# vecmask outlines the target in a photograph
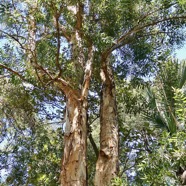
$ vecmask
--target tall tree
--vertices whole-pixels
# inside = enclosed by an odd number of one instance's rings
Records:
[[[87,132],[88,94],[91,78],[94,78],[96,84],[101,88],[100,119],[101,130],[100,135],[100,149],[96,167],[95,185],[108,185],[112,179],[117,175],[118,169],[118,128],[115,83],[114,76],[123,77],[128,73],[131,74],[144,75],[151,71],[154,60],[161,57],[171,50],[174,44],[180,44],[184,37],[181,31],[185,24],[185,11],[176,0],[168,1],[164,0],[152,1],[140,0],[136,1],[124,0],[111,1],[113,0],[101,1],[94,0],[88,1],[78,0],[64,1],[54,0],[56,1],[37,0],[27,1],[15,0],[17,1],[4,0],[1,4],[1,40],[7,44],[1,47],[1,61],[0,65],[3,74],[8,73],[15,75],[22,80],[37,85],[39,84],[46,88],[52,87],[57,90],[60,90],[65,97],[66,101],[66,117],[64,143],[64,150],[62,162],[62,169],[60,179],[62,185],[87,185],[87,177],[86,164]],[[94,94],[98,93],[96,88],[93,88]]]

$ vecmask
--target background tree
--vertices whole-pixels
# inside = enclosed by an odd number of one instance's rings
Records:
[[[1,86],[0,119],[1,126],[0,127],[1,138],[0,155],[0,170],[5,173],[1,173],[1,184],[6,183],[6,185],[26,185],[30,184],[37,185],[55,185],[58,183],[59,177],[63,144],[62,131],[62,126],[58,124],[58,116],[56,116],[48,110],[50,104],[57,109],[57,100],[52,100],[49,95],[43,95],[44,93],[42,89],[42,95],[39,95],[40,89],[34,90],[26,84],[23,84],[12,82],[10,78],[6,77],[6,79],[1,81]],[[45,97],[45,101],[41,99]]]
[[[127,185],[178,185],[184,182],[177,176],[180,169],[184,170],[185,164],[185,117],[184,119],[185,111],[185,102],[184,104],[185,96],[184,89],[185,83],[182,84],[182,89],[174,89],[173,86],[178,87],[181,80],[185,73],[184,67],[185,61],[168,60],[165,62],[161,63],[159,73],[154,77],[154,81],[150,82],[146,82],[142,81],[140,86],[134,86],[133,82],[125,82],[125,86],[121,87],[121,83],[120,81],[118,92],[121,94],[119,98],[120,102],[119,116],[121,124],[120,132],[120,151],[121,171],[120,175],[122,180],[126,175],[128,179]],[[176,120],[177,126],[175,131],[170,131],[171,125],[175,126],[175,122],[167,123],[171,121],[165,113],[170,113],[169,104],[174,102],[172,109],[175,112],[171,112]],[[164,103],[165,93],[166,91],[169,96],[169,100],[172,102],[167,102],[167,98]],[[148,84],[150,84],[153,91],[150,92],[146,91],[149,86]],[[162,73],[168,75],[163,79],[161,75]],[[168,81],[170,83],[162,83],[161,87],[159,81],[164,82]],[[166,86],[169,90],[165,91],[162,87]],[[184,172],[181,170],[180,175]],[[147,113],[149,114],[147,118]]]

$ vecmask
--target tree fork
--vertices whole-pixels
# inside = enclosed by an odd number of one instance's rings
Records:
[[[67,99],[66,112],[66,124],[65,128],[64,147],[64,151],[62,163],[62,169],[60,178],[61,186],[87,186],[87,165],[86,161],[87,155],[87,118],[88,100],[87,102],[88,93],[92,71],[92,64],[94,56],[94,48],[92,44],[89,47],[89,56],[85,66],[84,75],[84,80],[81,91],[76,91],[72,89],[72,87],[67,84],[64,84],[64,81],[61,81],[61,83],[57,84],[66,95]]]

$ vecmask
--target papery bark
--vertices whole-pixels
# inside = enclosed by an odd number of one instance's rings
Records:
[[[64,148],[64,152],[62,164],[62,168],[60,180],[62,186],[83,186],[87,185],[86,182],[86,157],[87,135],[87,125],[86,121],[87,121],[86,115],[87,109],[87,104],[88,103],[75,100],[74,99],[69,97],[67,102],[66,117],[66,123],[65,130],[64,143],[65,147]]]
[[[87,166],[86,162],[87,154],[87,112],[88,100],[87,102],[88,93],[92,71],[92,65],[94,53],[94,48],[90,43],[89,49],[89,53],[84,70],[84,80],[82,84],[82,87],[80,91],[75,91],[68,86],[63,84],[63,81],[58,81],[58,85],[66,95],[67,99],[66,112],[66,124],[65,128],[64,147],[64,153],[62,163],[62,169],[60,178],[61,186],[83,186],[87,185]]]
[[[105,61],[108,60],[103,58],[103,65],[101,71],[101,77],[103,85],[102,90],[100,108],[100,123],[101,127],[100,134],[100,150],[98,159],[96,164],[95,185],[96,186],[105,186],[110,185],[111,180],[115,177],[117,176],[118,170],[118,130],[117,117],[116,100],[115,87],[113,75],[111,69],[109,65],[109,61]]]

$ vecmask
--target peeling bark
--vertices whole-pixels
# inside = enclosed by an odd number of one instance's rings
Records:
[[[87,153],[87,114],[88,100],[87,102],[88,93],[92,71],[92,65],[94,54],[94,48],[91,44],[89,48],[89,53],[88,57],[84,71],[84,80],[82,84],[82,88],[81,91],[76,91],[70,86],[59,79],[57,85],[65,94],[67,98],[66,113],[66,121],[64,141],[64,153],[62,163],[62,169],[60,178],[61,186],[87,186],[87,167],[86,163]]]
[[[61,180],[61,186],[86,186],[86,157],[87,135],[87,125],[86,121],[87,121],[86,115],[87,109],[87,105],[86,101],[83,102],[68,98],[67,103],[66,120],[66,124],[64,140],[64,153],[62,163],[62,168],[60,180]]]
[[[100,123],[101,127],[100,134],[100,150],[98,159],[96,165],[95,186],[105,186],[110,185],[111,180],[117,175],[118,171],[118,129],[117,118],[116,103],[115,86],[111,69],[110,68],[108,62],[106,63],[104,58],[103,65],[101,71],[101,78],[103,83],[100,108]]]

